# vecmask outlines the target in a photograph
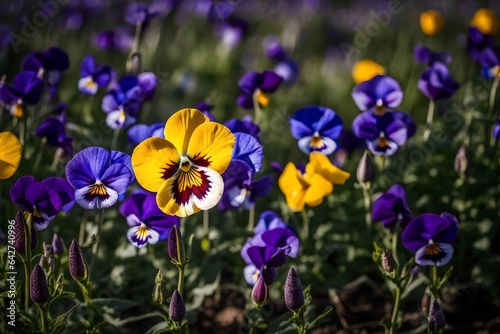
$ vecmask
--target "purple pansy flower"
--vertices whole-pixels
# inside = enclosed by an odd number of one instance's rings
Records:
[[[376,75],[371,79],[360,83],[354,88],[351,94],[356,104],[361,111],[372,111],[380,115],[384,113],[387,108],[395,108],[399,106],[403,98],[403,92],[397,82],[392,77],[381,75]]]
[[[147,23],[150,19],[158,15],[149,9],[147,5],[143,3],[132,3],[127,6],[125,13],[125,21],[129,23],[134,25],[143,24]]]
[[[60,103],[53,112],[51,116],[42,122],[40,124],[36,129],[35,134],[40,137],[45,138],[50,146],[62,148],[66,154],[73,154],[73,141],[72,137],[66,134],[66,116],[65,118],[66,110],[66,103]]]
[[[271,230],[277,228],[286,228],[291,229],[289,225],[284,222],[274,211],[269,210],[262,212],[259,218],[257,225],[255,226],[254,231],[257,234],[262,233],[268,230]]]
[[[147,245],[147,243],[153,244],[167,239],[171,229],[175,224],[178,228],[180,221],[178,217],[166,215],[157,207],[155,194],[143,191],[135,193],[128,197],[121,205],[119,211],[125,217],[130,228],[127,233],[128,240],[136,247],[141,248]]]
[[[89,55],[84,58],[81,65],[80,70],[80,75],[81,77],[78,83],[78,87],[81,92],[87,95],[94,95],[97,93],[98,87],[104,88],[111,80],[112,68],[106,65],[96,65],[95,61],[93,57]]]
[[[276,36],[269,35],[264,38],[263,43],[266,55],[271,59],[274,60],[281,61],[287,58],[287,53]]]
[[[94,45],[98,48],[104,50],[117,50],[121,52],[125,52],[130,50],[133,44],[134,36],[131,31],[127,28],[123,27],[119,27],[113,30],[102,31],[95,35],[94,41]]]
[[[233,208],[245,207],[245,209],[249,209],[254,206],[257,198],[267,196],[273,187],[272,175],[266,175],[258,180],[253,180],[253,170],[248,164],[241,160],[236,159],[232,161],[226,170],[222,175],[224,182],[224,191],[221,199],[218,204],[219,210],[224,211]]]
[[[445,64],[449,64],[452,60],[452,58],[450,54],[446,52],[432,52],[427,46],[423,45],[417,45],[414,50],[414,58],[419,62],[425,64],[431,65],[435,62],[440,62]]]
[[[492,48],[494,44],[493,36],[484,34],[476,27],[470,26],[468,29],[468,48],[469,54],[473,60],[477,62],[479,61],[479,57],[482,51],[487,48]]]
[[[247,115],[240,120],[235,118],[228,120],[224,125],[229,128],[233,133],[239,132],[248,134],[252,136],[259,141],[260,137],[260,127],[255,123],[253,121],[251,117]]]
[[[164,138],[164,131],[165,123],[164,122],[160,123],[156,123],[151,125],[141,124],[136,124],[129,128],[127,132],[127,137],[129,141],[134,147],[146,139],[152,137],[157,137]]]
[[[423,72],[418,82],[418,89],[431,100],[447,99],[453,95],[459,87],[459,84],[454,80],[449,71],[448,67],[444,64],[436,61]]]
[[[372,219],[375,221],[380,221],[385,228],[392,228],[399,225],[404,228],[413,218],[407,204],[406,194],[403,188],[400,184],[395,184],[390,188],[376,200],[373,202]]]
[[[273,69],[274,72],[283,78],[284,81],[288,84],[293,84],[296,80],[298,76],[299,71],[299,67],[295,61],[289,58],[287,58],[277,63]]]
[[[332,110],[328,108],[317,106],[311,106],[300,109],[293,114],[290,119],[291,132],[293,137],[298,140],[298,145],[301,151],[306,154],[317,151],[323,154],[328,155],[332,154],[338,147],[337,140],[342,130],[343,122],[341,118]]]
[[[370,112],[363,112],[354,119],[352,126],[353,133],[360,139],[365,139],[368,147],[373,154],[378,155],[390,156],[395,153],[399,146],[403,145],[415,132],[416,128],[414,123],[410,116],[399,111],[392,111],[380,116]]]
[[[24,103],[32,105],[36,105],[40,100],[43,88],[43,81],[39,78],[35,72],[27,71],[22,71],[15,76],[12,85],[3,84],[0,88],[0,99],[4,104],[8,106],[11,115],[18,118],[24,117]]]
[[[56,47],[51,47],[46,50],[31,53],[26,56],[23,61],[23,70],[28,71],[35,72],[39,78],[46,78],[50,86],[54,86],[58,84],[60,80],[62,72],[69,68],[69,57],[64,51]]]
[[[479,62],[482,67],[481,73],[484,78],[489,79],[493,79],[500,76],[500,58],[497,51],[491,48],[486,48],[479,54]]]
[[[200,102],[196,107],[197,110],[201,111],[204,115],[208,117],[210,121],[216,121],[215,117],[211,112],[212,108],[213,110],[213,105],[210,104],[206,102]]]
[[[236,140],[235,147],[234,145],[232,159],[234,160],[238,159],[248,164],[252,168],[253,173],[257,173],[261,170],[262,166],[263,158],[263,150],[262,146],[257,139],[250,135],[245,133],[237,132],[234,133]]]
[[[69,184],[65,179],[57,177],[50,177],[39,183],[34,176],[22,176],[14,184],[10,190],[10,196],[12,201],[23,209],[31,214],[33,219],[34,225],[37,230],[42,230],[46,228],[51,220],[63,209],[70,210],[74,202],[74,194],[73,190]]]
[[[275,229],[264,231],[247,240],[241,251],[241,255],[247,265],[244,269],[244,276],[246,280],[250,285],[254,285],[260,274],[264,279],[266,284],[271,285],[276,276],[276,267],[282,266],[286,261],[286,256],[294,258],[298,255],[300,244],[299,240],[293,231],[287,228],[275,228]]]
[[[449,213],[444,212],[439,216],[435,214],[424,214],[413,219],[404,230],[402,234],[402,241],[404,246],[411,251],[415,253],[415,262],[422,266],[433,265],[438,266],[442,266],[448,263],[451,259],[454,251],[452,245],[455,241],[457,236],[459,224],[457,218]]]
[[[77,153],[68,163],[66,167],[66,173],[68,181],[75,190],[75,199],[77,203],[85,209],[102,208],[108,208],[117,202],[118,196],[125,193],[133,178],[132,170],[126,164],[120,163],[112,163],[112,153],[104,148],[98,147],[89,147]]]
[[[248,22],[244,20],[240,19],[230,19],[219,23],[216,27],[216,32],[218,37],[223,44],[231,48],[236,46],[241,40],[248,29]]]
[[[253,99],[255,98],[261,107],[265,107],[269,104],[269,99],[266,93],[274,93],[284,79],[273,71],[265,71],[261,73],[253,71],[252,72],[248,72],[239,80],[238,84],[243,93],[243,94],[238,97],[237,104],[241,107],[247,109],[254,109]]]
[[[101,109],[107,113],[106,124],[112,129],[119,129],[125,127],[134,123],[142,106],[143,98],[143,92],[140,86],[139,86],[137,77],[133,76],[128,76],[121,79],[118,84],[118,87],[112,90],[105,96],[103,97]]]

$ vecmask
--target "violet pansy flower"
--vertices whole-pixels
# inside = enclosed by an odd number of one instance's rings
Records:
[[[339,137],[342,130],[343,122],[341,118],[332,110],[328,108],[316,106],[312,106],[299,109],[294,113],[290,119],[291,132],[293,137],[298,140],[298,145],[302,152],[306,154],[316,151],[326,155],[330,155],[337,149],[338,145],[336,141]]]
[[[156,198],[155,194],[144,191],[135,193],[124,200],[119,209],[120,213],[126,218],[127,222],[130,227],[127,233],[128,240],[136,247],[141,248],[148,244],[154,244],[159,241],[163,241],[167,239],[171,229],[175,225],[179,227],[180,220],[178,217],[167,215],[161,211],[156,203]]]
[[[240,120],[235,118],[228,120],[224,125],[229,128],[233,133],[239,132],[248,134],[252,136],[259,141],[260,137],[260,127],[254,122],[250,116],[245,116]]]
[[[75,199],[77,203],[85,209],[102,208],[108,208],[115,204],[119,196],[125,193],[133,178],[132,170],[126,164],[120,163],[112,163],[111,156],[111,152],[101,147],[89,147],[77,153],[68,163],[66,167],[66,173],[68,181],[75,190]]]
[[[34,225],[37,230],[42,230],[48,227],[49,223],[62,209],[69,210],[74,200],[74,195],[73,190],[67,181],[63,178],[53,177],[48,178],[39,183],[36,178],[32,176],[22,176],[14,184],[10,190],[10,196],[13,202],[18,205],[24,210],[32,215]]]
[[[257,225],[255,226],[254,231],[257,234],[262,233],[268,230],[271,230],[277,228],[286,228],[291,229],[289,225],[284,222],[274,211],[269,210],[262,212],[259,218]]]
[[[386,110],[398,107],[402,101],[403,97],[403,92],[397,82],[391,77],[383,75],[376,75],[371,79],[360,83],[354,88],[351,94],[356,104],[361,111],[372,111],[381,116]]]
[[[385,228],[392,228],[398,225],[404,228],[413,218],[408,207],[406,195],[403,187],[399,184],[396,184],[391,187],[383,194],[373,202],[372,217],[373,221],[380,221]]]
[[[487,34],[483,34],[477,27],[469,26],[468,31],[468,48],[469,54],[474,61],[479,62],[479,58],[482,51],[487,48],[492,48],[494,44],[493,36]]]
[[[261,107],[266,107],[269,103],[269,98],[266,94],[275,92],[283,80],[284,79],[274,72],[270,71],[265,71],[261,73],[253,71],[252,72],[248,72],[239,80],[238,84],[243,93],[237,98],[237,104],[244,109],[254,109],[254,103],[253,105],[254,97]]]
[[[129,128],[127,132],[127,137],[129,141],[134,147],[146,139],[152,137],[157,137],[164,138],[164,131],[165,123],[155,123],[151,125],[141,124],[136,124]]]
[[[444,64],[436,61],[423,72],[418,82],[418,87],[420,91],[430,99],[435,100],[450,98],[459,88],[459,84],[454,80],[449,71],[448,67]]]
[[[43,88],[43,81],[39,78],[35,72],[27,71],[22,71],[14,77],[12,85],[3,84],[0,88],[0,99],[9,109],[11,115],[15,117],[20,118],[24,116],[24,104],[35,105],[40,101]]]
[[[436,62],[440,62],[446,64],[448,64],[453,60],[450,54],[446,52],[432,52],[427,46],[423,45],[417,45],[414,50],[414,58],[421,63],[431,65]]]
[[[457,236],[459,224],[457,218],[450,214],[445,212],[439,216],[435,214],[424,214],[413,219],[404,230],[402,234],[402,241],[404,246],[411,251],[415,253],[415,262],[422,266],[433,265],[438,266],[442,266],[446,264],[451,260],[454,250],[452,245],[455,241]]]
[[[40,123],[35,132],[36,135],[43,138],[46,138],[47,142],[50,146],[62,148],[66,154],[73,154],[73,141],[72,137],[66,134],[66,103],[60,103],[56,108],[50,117]]]
[[[95,95],[99,87],[103,88],[110,82],[112,73],[112,67],[105,65],[97,65],[93,57],[89,55],[84,58],[81,65],[80,70],[80,75],[81,77],[78,83],[78,87],[81,92],[87,95]]]

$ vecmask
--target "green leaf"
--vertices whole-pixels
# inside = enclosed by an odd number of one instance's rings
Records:
[[[384,328],[386,333],[390,331],[389,330],[391,326],[391,322],[389,318],[383,318],[381,321],[381,323]]]
[[[79,304],[75,305],[71,308],[71,309],[64,313],[58,316],[51,321],[49,325],[49,328],[48,332],[52,334],[56,334],[63,333],[65,329],[67,322],[67,318],[69,315]]]
[[[320,321],[326,316],[333,311],[333,308],[334,307],[330,306],[325,310],[313,320],[307,324],[306,329],[308,331],[309,331],[315,328]]]
[[[374,247],[374,251],[372,253],[372,258],[375,263],[378,263],[380,260],[381,256],[383,252],[383,248],[382,248],[375,242],[373,243]]]
[[[304,304],[301,309],[303,309],[307,307],[307,306],[311,304],[312,300],[311,291],[311,285],[309,285],[303,290],[304,298]]]
[[[296,334],[297,332],[296,328],[290,320],[290,313],[286,312],[286,313],[282,315],[270,323],[267,331],[265,332],[268,334]]]
[[[454,268],[452,265],[447,271],[443,277],[439,280],[437,287],[438,290],[445,284],[451,275]]]

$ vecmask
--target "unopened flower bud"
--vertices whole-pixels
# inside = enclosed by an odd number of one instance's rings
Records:
[[[53,237],[52,244],[53,251],[54,255],[62,255],[64,252],[64,244],[62,239],[55,233]]]
[[[64,283],[64,277],[63,273],[60,273],[56,281],[55,289],[56,293],[58,291],[62,291]]]
[[[266,284],[263,277],[260,274],[252,290],[252,299],[257,305],[261,306],[265,305],[268,301],[269,297],[269,288]]]
[[[135,52],[127,59],[126,66],[126,72],[132,75],[137,75],[140,69],[141,63],[141,59],[140,54],[139,52]]]
[[[459,149],[455,158],[454,164],[454,168],[456,172],[460,174],[464,174],[467,172],[469,165],[469,160],[468,153],[467,149],[465,145],[462,145]]]
[[[55,260],[53,254],[52,246],[48,245],[44,242],[43,241],[43,246],[44,252],[40,258],[39,264],[48,276],[49,275],[54,271],[55,265]]]
[[[175,265],[180,266],[184,266],[186,262],[185,251],[183,240],[178,228],[175,224],[171,229],[168,238],[168,253],[171,260]]]
[[[175,289],[172,296],[169,307],[169,316],[173,321],[178,322],[179,322],[185,319],[186,313],[186,308],[183,299],[181,295],[178,291],[179,290]]]
[[[356,175],[358,182],[363,185],[373,182],[375,177],[374,168],[373,161],[372,163],[371,153],[367,150],[365,150],[358,164]]]
[[[411,271],[410,274],[413,276],[415,276],[419,274],[420,270],[421,269],[417,266],[414,266]]]
[[[35,265],[31,274],[30,281],[30,296],[32,301],[40,306],[42,306],[48,302],[50,298],[49,288],[48,287],[45,272],[40,265]]]
[[[25,246],[26,239],[25,232],[25,220],[23,211],[19,210],[16,215],[14,221],[14,247],[16,251],[16,255],[17,254],[21,256],[24,256],[26,251]],[[37,234],[33,224],[31,231],[31,251],[35,248],[37,244]]]
[[[424,314],[428,314],[429,310],[430,300],[430,295],[426,292],[424,292],[424,293],[421,300],[421,309]]]
[[[385,249],[384,249],[381,260],[382,264],[382,266],[386,272],[390,273],[394,270],[396,263],[391,252],[389,250]]]
[[[163,303],[163,291],[162,286],[163,276],[161,270],[159,270],[155,278],[155,283],[152,295],[152,298],[154,302],[160,305]]]
[[[88,266],[82,250],[74,238],[70,246],[68,256],[69,254],[69,267],[70,273],[74,280],[78,282],[82,282],[86,280],[89,274],[88,271]]]
[[[436,299],[434,299],[431,304],[431,305],[428,317],[428,321],[429,329],[432,331],[439,331],[445,328],[446,324],[446,320],[445,319],[444,314],[439,303]]]
[[[292,311],[296,311],[300,309],[304,304],[304,296],[302,287],[300,279],[298,275],[293,267],[291,267],[288,273],[285,284],[284,293],[285,299],[285,303],[288,309]]]

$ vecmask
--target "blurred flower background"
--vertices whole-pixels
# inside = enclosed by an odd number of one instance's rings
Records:
[[[498,23],[500,5],[497,1],[315,0],[152,0],[141,2],[110,0],[2,1],[0,15],[0,218],[3,259],[7,257],[9,221],[16,219],[17,237],[37,247],[17,247],[17,308],[27,312],[16,320],[17,326],[39,326],[24,283],[31,277],[43,291],[30,296],[48,323],[74,306],[60,332],[153,333],[167,326],[189,328],[192,333],[237,333],[255,329],[259,333],[295,333],[288,308],[299,325],[302,309],[307,323],[331,305],[314,333],[369,333],[425,330],[432,318],[432,330],[445,326],[451,333],[500,332],[500,115],[496,93],[500,79]],[[167,244],[171,231],[185,239],[186,259],[170,261]],[[67,247],[78,249],[78,262],[85,277],[71,280]],[[56,232],[64,251],[46,251]],[[7,288],[7,262],[2,260],[0,286]],[[166,300],[171,296],[176,308],[169,313]],[[0,319],[1,332],[14,329]],[[46,307],[46,284],[52,293]],[[26,228],[37,228],[24,240]]]

